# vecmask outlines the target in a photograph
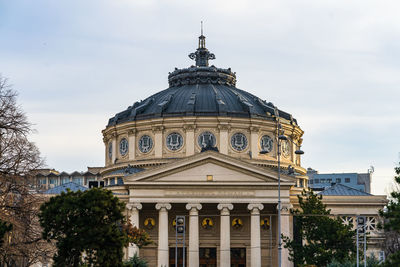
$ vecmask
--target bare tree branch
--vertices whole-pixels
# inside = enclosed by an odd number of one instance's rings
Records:
[[[44,201],[44,197],[38,193],[34,178],[34,171],[44,165],[37,146],[28,140],[28,135],[32,132],[31,125],[27,120],[25,114],[17,104],[16,98],[17,94],[7,82],[7,80],[0,75],[0,220],[13,224],[12,231],[7,234],[4,243],[0,248],[0,266],[29,266],[39,261],[46,262],[54,254],[54,245],[41,239],[42,231],[38,219],[39,206]]]

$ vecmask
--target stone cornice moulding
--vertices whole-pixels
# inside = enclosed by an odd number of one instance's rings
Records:
[[[152,126],[152,129],[153,133],[160,133],[160,132],[162,133],[165,128],[165,127],[161,125],[156,125],[158,126]]]
[[[137,132],[136,128],[132,128],[134,129],[129,129],[128,131],[128,135],[131,136],[131,135],[135,135]]]
[[[197,127],[196,124],[190,123],[192,124],[185,124],[183,125],[183,129],[186,131],[194,131],[196,128]]]
[[[261,128],[258,126],[250,126],[249,129],[251,133],[260,133]]]
[[[261,176],[268,176],[268,178],[277,181],[277,174],[275,171],[256,166],[251,163],[212,151],[208,151],[201,153],[197,154],[169,163],[171,164],[164,165],[128,176],[126,178],[126,184],[139,181],[156,175],[160,178],[164,176],[158,176],[161,175],[168,175],[170,172],[172,170],[181,168],[189,164],[206,160],[212,160],[216,162],[216,163],[220,162],[225,163],[229,165],[233,165],[239,168]],[[293,177],[286,175],[282,174],[280,179],[284,182],[292,183],[294,186],[295,180]]]
[[[218,124],[218,129],[221,131],[229,131],[231,129],[231,125],[227,124]]]

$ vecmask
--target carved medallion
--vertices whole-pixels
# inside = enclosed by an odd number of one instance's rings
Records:
[[[262,218],[260,222],[261,228],[265,230],[269,230],[270,228],[270,218],[268,217],[264,217],[266,218]]]
[[[231,138],[231,145],[233,149],[240,152],[241,151],[245,150],[247,146],[248,142],[246,136],[242,133],[235,133]]]
[[[203,228],[209,230],[207,229],[211,229],[214,225],[213,220],[210,218],[205,218],[203,219],[201,224]]]
[[[138,145],[139,150],[143,153],[147,153],[150,152],[153,146],[153,141],[151,137],[147,135],[143,135],[139,140]]]
[[[242,228],[243,224],[243,223],[242,219],[238,218],[234,218],[232,221],[232,227],[236,229],[238,229]]]
[[[147,228],[149,230],[153,229],[155,225],[155,220],[152,218],[147,218],[144,220],[144,224],[145,228]]]
[[[120,154],[123,156],[127,154],[128,150],[128,140],[126,138],[122,138],[124,139],[121,139],[119,146]]]

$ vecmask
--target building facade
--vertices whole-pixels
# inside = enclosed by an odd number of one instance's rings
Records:
[[[309,187],[316,191],[320,191],[331,186],[333,184],[342,184],[347,186],[367,193],[371,193],[371,187],[372,171],[369,171],[366,173],[319,173],[318,171],[311,168],[307,168],[307,175],[309,178]]]
[[[188,56],[195,61],[195,65],[182,69],[176,69],[168,75],[169,88],[136,103],[111,118],[102,133],[105,147],[105,166],[100,173],[104,182],[127,206],[126,214],[132,224],[148,231],[155,243],[140,249],[140,256],[148,260],[150,266],[178,266],[185,260],[188,266],[277,266],[278,256],[278,221],[277,210],[279,195],[281,202],[281,232],[291,238],[293,234],[293,219],[289,213],[290,208],[298,207],[297,196],[309,186],[306,171],[301,165],[301,156],[297,153],[302,143],[303,131],[293,117],[272,104],[236,87],[236,74],[230,70],[209,66],[209,61],[216,57],[205,47],[205,37],[201,34],[197,51]],[[361,200],[351,204],[375,217],[378,209],[385,203],[381,195],[375,199]],[[186,229],[184,239],[177,240],[175,216],[184,216]],[[293,266],[288,257],[288,250],[282,249],[282,266]],[[126,252],[128,258],[139,252],[135,246],[130,246]],[[340,203],[332,202],[340,214]],[[375,204],[365,209],[366,200]]]
[[[39,189],[46,190],[51,189],[62,185],[70,183],[74,183],[81,186],[89,187],[89,182],[93,181],[97,181],[101,180],[100,169],[101,171],[102,167],[88,167],[88,170],[84,172],[75,171],[71,173],[64,172],[60,172],[54,169],[40,169],[35,171],[36,183]]]

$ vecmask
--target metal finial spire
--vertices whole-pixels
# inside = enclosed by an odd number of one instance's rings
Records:
[[[206,47],[205,42],[205,37],[203,34],[203,21],[201,21],[201,34],[199,37],[199,45],[197,51],[193,53],[189,54],[189,58],[190,58],[196,61],[196,66],[206,67],[210,66],[208,64],[208,60],[212,60],[215,59],[215,55],[209,52]]]

